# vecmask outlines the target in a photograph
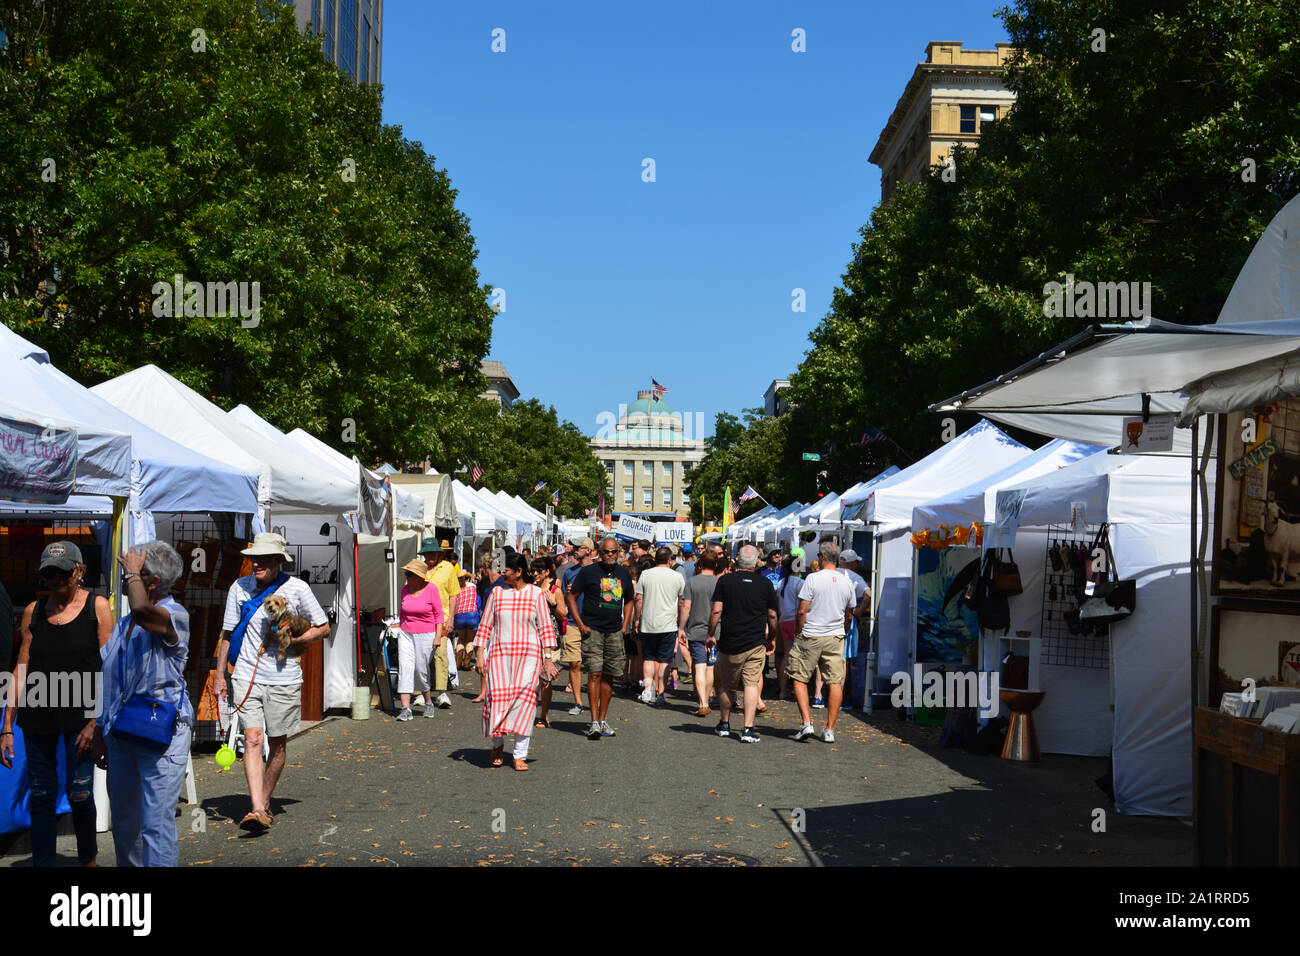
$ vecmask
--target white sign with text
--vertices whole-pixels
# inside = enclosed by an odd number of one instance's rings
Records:
[[[667,543],[686,544],[693,541],[693,524],[688,522],[660,522],[655,524],[655,540],[660,543]]]

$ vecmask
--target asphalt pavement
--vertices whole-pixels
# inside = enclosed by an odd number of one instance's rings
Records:
[[[1192,830],[1184,820],[1117,815],[1095,781],[1108,771],[1108,759],[1048,755],[1038,764],[1020,764],[939,747],[939,730],[901,722],[893,712],[842,712],[835,743],[791,739],[799,724],[794,702],[773,702],[758,724],[760,744],[714,736],[717,714],[697,719],[689,683],[670,695],[667,708],[651,707],[617,691],[609,715],[618,736],[592,741],[583,734],[591,718],[568,715],[573,696],[557,691],[551,713],[552,728],[536,730],[527,773],[489,766],[489,745],[482,735],[481,706],[470,703],[478,678],[469,676],[470,690],[453,692],[451,709],[402,723],[374,708],[366,722],[333,716],[289,744],[288,762],[273,802],[274,826],[263,835],[246,834],[236,824],[249,809],[241,763],[221,772],[211,754],[195,754],[198,807],[178,807],[181,866],[789,865],[1037,865],[1193,865]],[[113,865],[111,834],[100,834],[100,866]],[[30,865],[17,844],[0,865]],[[75,865],[73,838],[61,836],[64,862]],[[813,711],[819,732],[826,712]]]

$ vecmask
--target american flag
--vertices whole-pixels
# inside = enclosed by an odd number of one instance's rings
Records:
[[[652,392],[655,399],[657,400],[669,390],[652,378]]]
[[[584,516],[590,518],[595,517],[596,513],[595,509],[584,509]]]
[[[477,483],[481,478],[484,472],[482,466],[475,460],[471,460],[471,465],[470,476],[472,482]]]
[[[736,504],[738,505],[755,498],[758,497],[758,493],[750,485],[741,496],[737,499]]]
[[[546,487],[546,481],[539,481],[535,486],[533,490],[534,493],[541,490]]]
[[[552,507],[558,507],[559,503],[559,499],[560,495],[558,490],[555,490],[552,496]]]
[[[597,517],[602,521],[604,520],[606,511],[605,491],[602,487],[599,491],[598,496]]]
[[[882,432],[872,427],[870,427],[862,433],[858,443],[859,446],[864,446],[870,443],[886,440],[887,436]]]

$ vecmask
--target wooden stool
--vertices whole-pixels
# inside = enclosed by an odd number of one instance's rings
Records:
[[[1000,690],[1000,698],[1013,713],[1001,753],[1002,759],[1030,762],[1040,761],[1041,756],[1031,715],[1045,696],[1044,692]]]

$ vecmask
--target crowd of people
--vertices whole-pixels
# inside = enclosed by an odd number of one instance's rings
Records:
[[[832,742],[847,675],[844,658],[856,656],[857,621],[869,614],[871,596],[853,553],[823,541],[810,574],[793,555],[744,545],[733,558],[718,544],[696,549],[603,537],[598,544],[584,537],[535,556],[526,549],[487,555],[475,576],[458,566],[448,540],[423,539],[419,558],[405,564],[397,621],[399,721],[412,720],[412,695],[423,694],[425,718],[452,705],[447,693],[468,669],[479,674],[483,735],[491,742],[491,766],[505,764],[505,737],[513,736],[512,766],[525,772],[533,732],[549,728],[556,681],[565,676],[571,716],[589,715],[585,735],[593,741],[616,736],[608,717],[616,689],[658,708],[690,682],[698,719],[719,713],[716,734],[730,738],[737,713],[742,743],[758,743],[765,675],[774,670],[778,699],[793,694],[802,719],[797,741],[813,736],[812,709],[827,709],[822,738]],[[106,768],[118,866],[176,865],[178,857],[175,811],[189,756],[194,716],[184,677],[190,642],[189,614],[170,593],[183,568],[179,554],[162,540],[137,546],[119,556],[128,613],[114,625],[107,600],[81,587],[87,564],[73,541],[46,546],[38,575],[47,595],[23,609],[18,650],[0,727],[0,765],[13,766],[15,726],[22,727],[30,784],[33,864],[54,865],[59,748],[67,761],[66,785],[81,864],[93,867],[97,856],[92,767]],[[212,690],[242,727],[249,808],[239,827],[258,834],[273,826],[272,797],[286,763],[288,739],[300,728],[304,648],[330,635],[329,619],[306,582],[286,570],[293,560],[281,535],[261,532],[243,553],[253,571],[232,583],[227,596]],[[94,717],[78,706],[26,706],[19,691],[34,675],[94,675],[104,689]]]

